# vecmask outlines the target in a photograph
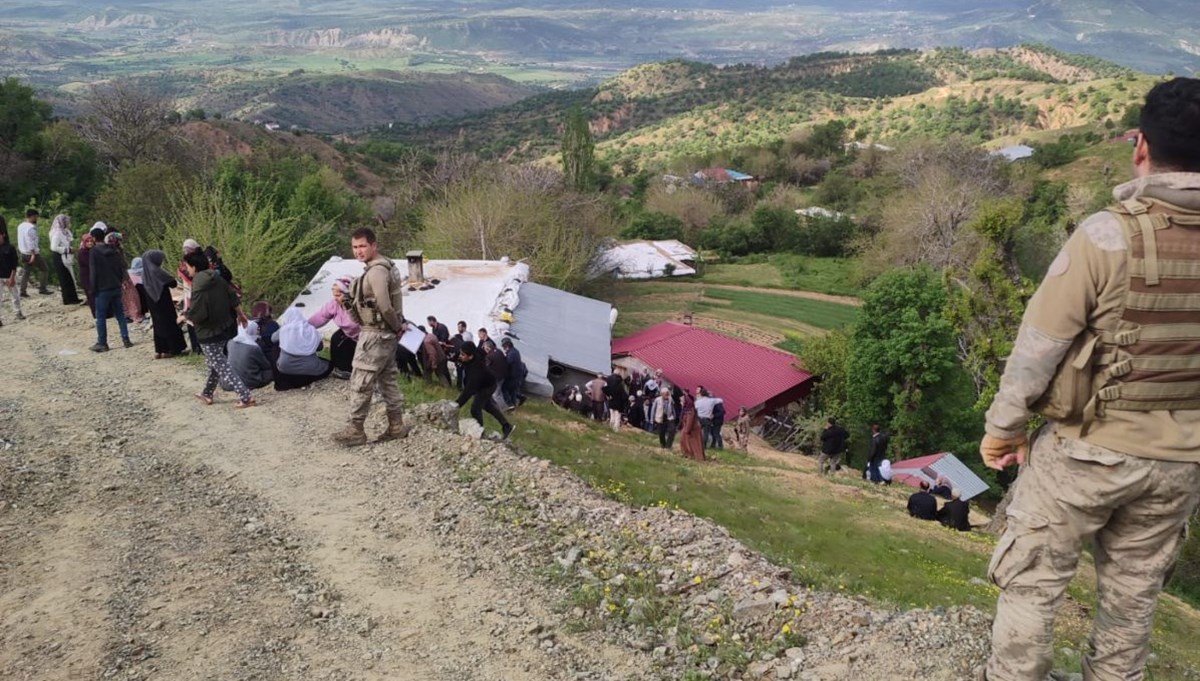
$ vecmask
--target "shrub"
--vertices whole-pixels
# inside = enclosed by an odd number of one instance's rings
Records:
[[[257,194],[237,196],[221,186],[203,185],[184,195],[175,208],[173,219],[168,221],[158,247],[174,257],[185,239],[191,238],[205,246],[215,246],[241,286],[245,300],[266,299],[278,304],[289,301],[317,268],[336,248],[332,222],[313,224],[295,216],[285,215],[268,200]]]

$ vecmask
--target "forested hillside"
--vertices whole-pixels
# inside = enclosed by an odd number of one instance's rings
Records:
[[[817,123],[842,118],[853,128],[853,140],[889,143],[930,134],[960,134],[978,141],[1113,120],[1115,124],[1152,79],[1102,60],[1065,54],[1038,45],[976,52],[945,48],[928,52],[890,51],[867,54],[826,53],[794,58],[775,68],[739,65],[720,68],[705,64],[676,61],[639,66],[592,89],[542,95],[490,111],[432,125],[394,127],[377,135],[429,148],[460,148],[498,159],[536,159],[554,151],[564,110],[577,103],[583,107],[598,142],[598,153],[612,165],[645,166],[684,156],[702,156],[750,145],[771,145]]]

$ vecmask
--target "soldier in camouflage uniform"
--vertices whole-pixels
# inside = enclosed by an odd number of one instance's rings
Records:
[[[403,422],[403,396],[397,384],[398,371],[396,361],[397,336],[402,328],[402,282],[400,273],[389,259],[379,254],[375,233],[367,227],[353,232],[351,244],[355,258],[366,265],[363,275],[353,282],[350,296],[343,296],[343,304],[353,319],[362,326],[352,365],[350,387],[352,394],[350,421],[346,429],[333,435],[334,442],[347,446],[357,446],[368,442],[364,427],[373,394],[377,388],[386,405],[389,426],[377,441],[383,441],[407,437],[408,429]]]
[[[1084,541],[1091,539],[1098,582],[1098,607],[1083,668],[1085,681],[1142,680],[1157,598],[1180,547],[1183,529],[1200,495],[1200,80],[1178,78],[1155,86],[1147,96],[1133,158],[1136,179],[1114,189],[1116,205],[1085,220],[1061,250],[1028,307],[987,420],[981,452],[986,464],[998,470],[1015,463],[1024,464],[1007,515],[1008,524],[989,565],[989,578],[1001,589],[986,677],[988,681],[1043,681],[1052,669],[1053,620],[1076,569]],[[1025,426],[1034,410],[1049,418],[1030,450]]]

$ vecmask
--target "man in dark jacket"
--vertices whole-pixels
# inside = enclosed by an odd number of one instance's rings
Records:
[[[937,514],[937,519],[945,526],[959,531],[968,532],[972,530],[969,519],[969,504],[960,498],[961,492],[957,489],[952,489],[951,498]]]
[[[471,400],[470,414],[483,427],[483,411],[492,415],[501,425],[503,438],[507,439],[515,429],[514,425],[507,421],[502,412],[496,407],[492,395],[496,386],[496,380],[493,374],[489,371],[484,359],[473,342],[464,342],[460,348],[459,354],[464,370],[464,383],[462,391],[456,401],[460,408]]]
[[[880,463],[887,457],[889,436],[883,432],[878,424],[871,424],[872,435],[868,451],[867,466],[864,470],[864,478],[876,483],[884,482],[879,470]]]
[[[909,497],[907,504],[907,510],[911,516],[923,520],[936,520],[938,516],[937,501],[935,497],[929,491],[930,487],[927,481],[922,480],[920,483],[920,490]]]
[[[525,379],[525,367],[520,353],[514,346],[510,339],[506,338],[500,342],[506,358],[507,373],[501,385],[502,395],[510,410],[524,403],[525,399],[521,389]]]
[[[821,447],[821,452],[818,458],[819,474],[826,475],[836,471],[840,465],[842,455],[845,450],[849,435],[848,431],[837,423],[831,416],[826,423],[826,427],[820,435]]]
[[[91,252],[90,263],[91,290],[95,293],[97,342],[90,349],[95,352],[105,352],[109,350],[107,339],[107,317],[111,310],[116,318],[124,347],[128,348],[134,346],[129,337],[128,326],[123,307],[121,286],[127,273],[127,268],[122,255],[116,246],[121,241],[118,232],[105,236],[101,229],[94,229],[91,234],[98,242]]]
[[[430,316],[426,319],[430,327],[430,331],[444,347],[448,347],[450,338],[450,332],[448,327],[444,324],[440,322],[434,316]]]

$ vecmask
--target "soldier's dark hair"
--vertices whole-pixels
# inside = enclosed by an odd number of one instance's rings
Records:
[[[466,355],[475,356],[477,353],[477,348],[475,344],[471,341],[467,341],[460,346],[459,351],[460,355],[464,354]]]
[[[1147,95],[1140,117],[1140,131],[1149,146],[1152,161],[1158,168],[1189,172],[1200,172],[1200,79],[1178,77],[1154,86]]]
[[[28,209],[25,214],[27,218],[40,216],[39,210],[33,209]]]
[[[185,263],[195,268],[198,272],[208,270],[210,266],[210,262],[207,256],[201,250],[197,250],[185,254],[183,259]]]
[[[371,229],[367,227],[360,227],[354,231],[351,235],[352,240],[357,239],[365,239],[370,244],[374,244],[378,241],[375,232]]]

